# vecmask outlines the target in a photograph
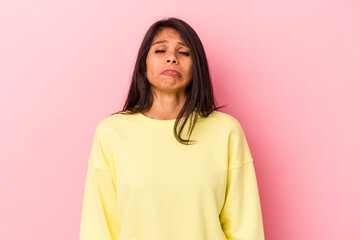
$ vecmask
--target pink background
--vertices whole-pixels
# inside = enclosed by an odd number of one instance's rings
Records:
[[[358,1],[343,0],[261,1],[127,1],[72,1],[68,0],[36,1],[5,1],[0,2],[0,58],[1,156],[0,239],[72,240],[78,238],[85,177],[93,134],[99,120],[120,109],[124,103],[138,48],[147,28],[159,18],[174,16],[187,21],[198,33],[206,50],[218,104],[230,104],[223,111],[236,117],[243,127],[255,162],[264,221],[265,236],[267,240],[352,240],[359,239],[360,195],[359,107],[360,99],[360,6]]]

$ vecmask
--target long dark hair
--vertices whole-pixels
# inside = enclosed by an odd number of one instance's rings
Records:
[[[216,102],[214,98],[213,89],[206,56],[202,43],[194,29],[185,22],[177,18],[166,18],[153,23],[146,33],[140,47],[136,61],[128,94],[123,110],[116,112],[110,115],[119,114],[134,114],[140,112],[149,110],[153,102],[153,97],[150,88],[150,84],[146,77],[146,58],[154,37],[159,30],[167,27],[175,29],[178,32],[190,49],[193,65],[192,70],[193,74],[192,79],[185,91],[187,98],[181,110],[176,119],[173,130],[176,140],[183,144],[188,144],[193,141],[189,139],[197,120],[198,116],[206,117],[212,112],[225,106],[216,107]],[[189,118],[191,116],[190,125],[188,129],[188,139],[184,139],[180,136]],[[177,128],[181,119],[185,119],[184,120],[178,133]]]

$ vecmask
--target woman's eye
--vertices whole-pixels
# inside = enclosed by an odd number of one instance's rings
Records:
[[[191,54],[188,52],[179,52],[184,55],[189,56]]]
[[[189,56],[191,54],[188,52],[180,52],[178,53],[182,54],[186,56]],[[165,52],[165,50],[156,50],[155,53],[161,53]]]

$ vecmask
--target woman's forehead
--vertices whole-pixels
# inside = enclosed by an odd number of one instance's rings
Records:
[[[179,33],[178,32],[178,31],[172,28],[162,28],[164,29],[160,29],[155,35],[153,39],[152,45],[157,42],[160,41],[162,42],[160,43],[167,43],[170,39],[174,39],[180,42],[185,43],[183,39]],[[163,41],[163,40],[167,40],[168,41]]]

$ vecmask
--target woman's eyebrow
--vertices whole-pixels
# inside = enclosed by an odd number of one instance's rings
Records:
[[[160,40],[162,41],[158,41],[152,44],[152,46],[156,44],[159,44],[164,43],[169,41],[165,40]],[[186,47],[188,47],[187,44],[184,43],[180,41],[178,41],[178,44],[182,45]]]

